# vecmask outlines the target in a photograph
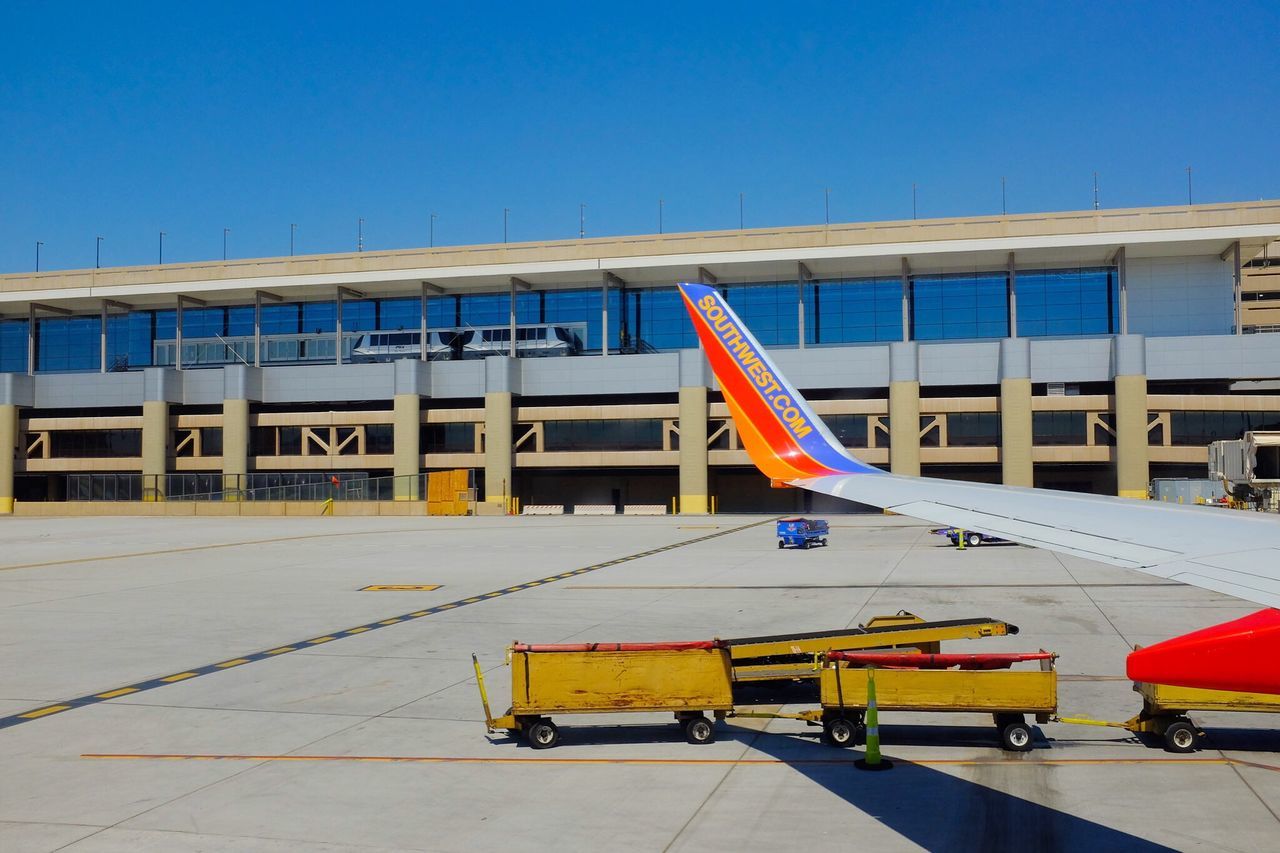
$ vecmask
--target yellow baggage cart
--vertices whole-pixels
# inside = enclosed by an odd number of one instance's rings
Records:
[[[482,672],[474,654],[473,662],[489,732],[506,731],[521,733],[533,748],[550,748],[559,741],[559,731],[551,715],[623,712],[671,712],[680,723],[687,741],[696,745],[714,741],[714,725],[707,713],[721,720],[733,707],[732,670],[728,648],[721,640],[670,643],[603,643],[560,645],[513,644],[508,651],[511,674],[512,705],[505,714],[495,718],[490,710]]]

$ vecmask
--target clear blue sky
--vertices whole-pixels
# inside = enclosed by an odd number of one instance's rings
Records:
[[[362,216],[366,250],[426,245],[429,212],[437,212],[436,244],[501,241],[503,207],[509,207],[511,241],[576,237],[580,202],[586,203],[588,236],[657,231],[658,197],[665,198],[665,231],[738,227],[738,192],[744,192],[747,227],[822,222],[825,188],[830,188],[833,222],[911,217],[911,183],[916,182],[920,217],[1000,213],[1000,176],[1007,176],[1009,212],[1087,208],[1097,170],[1103,207],[1185,203],[1188,164],[1197,202],[1280,197],[1280,65],[1273,3],[1103,3],[795,4],[647,4],[633,12],[614,4],[407,4],[399,12],[368,4],[8,4],[0,25],[0,272],[32,270],[36,240],[43,240],[42,269],[93,266],[96,235],[103,235],[103,265],[154,263],[161,229],[167,262],[219,258],[226,226],[231,257],[288,254],[289,223],[298,223],[297,252],[353,251]]]

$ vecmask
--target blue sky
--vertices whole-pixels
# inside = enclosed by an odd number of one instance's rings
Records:
[[[833,221],[909,218],[914,181],[920,217],[1000,213],[1003,175],[1010,213],[1085,208],[1092,205],[1092,172],[1099,172],[1103,207],[1186,203],[1186,167],[1191,164],[1196,202],[1280,197],[1279,113],[1280,56],[1269,33],[1276,9],[1268,4],[1099,3],[795,4],[516,4],[405,4],[316,4],[10,4],[0,18],[0,272],[31,271],[42,239],[42,269],[92,267],[96,236],[103,235],[102,265],[154,263],[163,229],[166,262],[221,258],[224,227],[232,257],[288,254],[290,223],[297,223],[297,253],[353,251],[362,216],[366,250],[426,245],[432,211],[437,245],[501,241],[504,208],[509,208],[511,241],[575,237],[583,202],[588,236],[656,232],[661,197],[666,231],[737,228],[741,191],[747,227],[822,222],[827,187]]]

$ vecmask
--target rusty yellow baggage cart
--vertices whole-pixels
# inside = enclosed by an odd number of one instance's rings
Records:
[[[709,714],[720,720],[733,708],[732,669],[728,647],[720,640],[667,643],[514,644],[507,649],[511,675],[511,706],[505,714],[495,718],[490,709],[483,674],[474,654],[473,662],[489,732],[509,731],[523,735],[531,747],[541,749],[555,746],[560,736],[552,715],[624,712],[671,712],[680,724],[687,741],[694,744],[712,743],[716,734]]]
[[[1057,710],[1057,674],[1054,665],[1055,655],[1042,650],[1035,653],[1007,654],[924,654],[917,652],[829,652],[818,657],[821,708],[794,714],[764,714],[737,712],[732,716],[759,716],[798,719],[823,728],[823,739],[834,746],[853,746],[861,739],[868,703],[868,683],[874,672],[878,710],[883,711],[973,712],[992,714],[1003,749],[1023,752],[1033,748],[1033,732],[1025,717],[1032,714],[1038,723],[1046,723]],[[1013,664],[1035,662],[1036,669],[1014,670]]]

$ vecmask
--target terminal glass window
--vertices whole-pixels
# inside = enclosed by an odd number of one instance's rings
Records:
[[[996,413],[951,413],[946,415],[948,446],[999,446],[1001,442],[1001,432],[1000,415]]]
[[[657,350],[671,350],[698,347],[698,341],[680,294],[675,288],[629,289],[626,294],[626,323],[634,347],[641,352]]]
[[[662,450],[662,419],[592,420],[560,420],[543,422],[544,451],[597,451]]]
[[[1032,418],[1033,432],[1033,445],[1086,445],[1086,412],[1076,412],[1033,412]]]
[[[18,321],[16,322],[0,322],[0,372],[12,372],[17,373],[26,371],[27,321]]]
[[[1008,319],[1007,280],[1005,273],[984,273],[957,275],[917,276],[912,281],[912,338],[916,340],[943,340],[994,338],[1008,337]]]
[[[896,279],[856,279],[814,282],[806,285],[805,302],[806,343],[813,344],[863,343],[902,340],[901,281]]]
[[[475,444],[475,424],[467,422],[460,423],[443,423],[424,424],[420,429],[420,445],[424,453],[474,453],[476,449]]]
[[[1174,411],[1170,413],[1171,444],[1177,446],[1205,446],[1217,440],[1234,440],[1242,438],[1245,432],[1256,430],[1280,430],[1280,412],[1187,411]]]
[[[142,438],[140,429],[113,429],[109,430],[58,430],[50,433],[50,454],[52,458],[103,458],[136,457],[141,455]]]
[[[724,285],[720,289],[726,300],[740,319],[763,346],[796,346],[798,342],[798,322],[797,307],[799,296],[798,285],[795,281],[758,284]]]
[[[1116,277],[1114,268],[1079,268],[1073,269],[1018,271],[1016,283],[1017,303],[1017,328],[1019,336],[1069,336],[1113,333],[1119,324],[1116,318]]]
[[[834,414],[821,416],[824,423],[843,447],[867,447],[867,416],[854,414]]]

